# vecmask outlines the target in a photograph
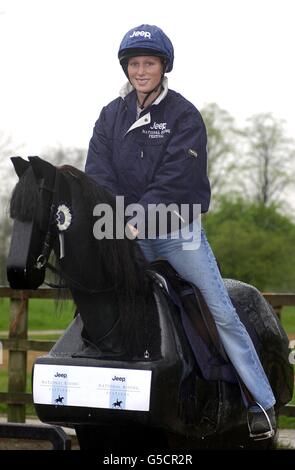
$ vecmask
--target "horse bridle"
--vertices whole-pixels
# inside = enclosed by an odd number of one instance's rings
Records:
[[[55,223],[54,217],[57,205],[59,195],[57,190],[59,181],[60,181],[60,176],[57,170],[55,170],[55,176],[54,183],[53,187],[49,187],[48,185],[42,184],[42,186],[38,189],[43,192],[44,191],[48,192],[52,194],[52,201],[51,201],[49,218],[46,226],[42,226],[43,220],[41,221],[40,226],[40,230],[45,233],[44,242],[41,250],[41,254],[37,258],[35,266],[38,270],[48,266],[48,260],[51,250],[50,242],[52,235],[52,227]]]
[[[52,193],[52,199],[47,227],[40,227],[42,231],[46,233],[40,255],[37,258],[35,265],[36,269],[48,268],[52,272],[60,277],[65,279],[71,285],[75,288],[88,294],[96,294],[113,291],[119,286],[115,285],[102,289],[90,289],[84,286],[59,269],[54,266],[48,261],[51,250],[51,244],[50,242],[53,236],[53,227],[57,230],[58,234],[60,250],[60,259],[64,258],[64,233],[58,229],[57,210],[59,203],[60,196],[59,192],[60,174],[57,168],[56,171],[53,189],[43,184],[41,189]],[[66,196],[66,200],[71,200],[71,195],[66,184],[62,186]],[[62,288],[66,288],[67,286],[45,282],[49,287]],[[71,176],[76,177],[72,172]]]

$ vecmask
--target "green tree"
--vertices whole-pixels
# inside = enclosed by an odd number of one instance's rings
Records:
[[[210,213],[205,217],[204,224],[206,228],[208,238],[212,245],[216,257],[220,264],[223,277],[237,279],[256,286],[259,290],[282,291],[293,291],[295,284],[295,225],[286,217],[280,214],[274,205],[266,206],[261,203],[247,203],[241,199],[234,201],[223,199],[217,211]]]
[[[233,190],[235,181],[234,172],[237,167],[235,160],[237,139],[237,133],[234,118],[225,110],[221,108],[215,103],[209,103],[200,110],[206,126],[208,139],[207,143],[208,159],[208,173],[212,191],[212,195],[214,203],[218,201],[219,197]]]
[[[273,204],[279,205],[284,200],[286,189],[292,184],[294,184],[294,166],[293,162],[295,154],[294,145],[294,141],[286,136],[283,120],[276,119],[271,113],[261,113],[252,116],[248,120],[248,124],[242,132],[245,140],[247,162],[242,168],[246,179],[248,183],[248,193],[253,201],[266,205]]]

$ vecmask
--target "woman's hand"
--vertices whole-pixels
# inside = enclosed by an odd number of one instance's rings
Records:
[[[139,233],[138,229],[136,228],[132,225],[128,223],[127,224],[129,228],[129,229],[134,237],[134,238],[137,237],[137,236]]]

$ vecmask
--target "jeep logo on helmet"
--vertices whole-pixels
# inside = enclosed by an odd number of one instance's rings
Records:
[[[151,33],[146,31],[133,31],[132,35],[130,35],[130,38],[135,37],[141,36],[147,38],[151,39]]]

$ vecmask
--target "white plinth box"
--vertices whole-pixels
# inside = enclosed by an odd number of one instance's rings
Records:
[[[149,411],[152,371],[148,370],[126,369],[94,367],[74,366],[66,366],[42,364],[36,364],[34,368],[33,393],[33,399],[34,403],[58,406],[69,406],[139,411]]]

